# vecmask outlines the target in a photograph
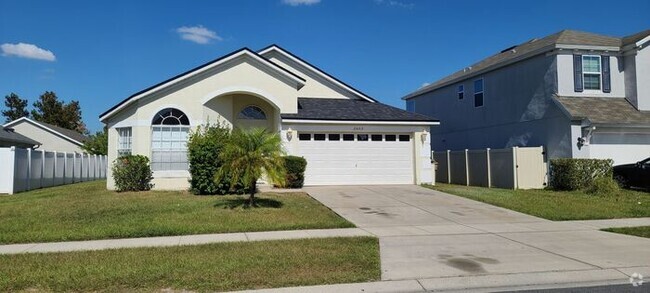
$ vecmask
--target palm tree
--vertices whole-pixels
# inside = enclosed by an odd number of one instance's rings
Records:
[[[283,159],[284,152],[282,151],[281,139],[278,133],[270,133],[264,129],[260,128],[253,128],[247,130],[235,129],[219,156],[223,163],[215,175],[215,181],[220,183],[222,179],[230,177],[232,187],[237,182],[242,182],[250,186],[250,195],[248,205],[255,206],[256,182],[264,173],[271,182],[279,183],[283,183],[286,176]]]

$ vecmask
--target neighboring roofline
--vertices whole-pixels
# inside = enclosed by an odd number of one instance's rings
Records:
[[[341,87],[362,98],[371,102],[378,102],[378,101],[362,92],[349,85],[333,76],[327,73],[316,66],[295,55],[276,44],[272,44],[258,51],[259,54],[262,55],[274,50],[284,55],[293,61],[303,66],[324,78],[329,81]]]
[[[470,79],[479,75],[487,73],[537,56],[549,52],[556,50],[579,50],[594,51],[617,52],[623,51],[621,47],[611,46],[578,45],[555,43],[553,43],[548,45],[501,63],[498,63],[467,75],[461,76],[440,84],[436,84],[437,81],[432,84],[429,88],[425,87],[416,90],[402,97],[401,100],[408,100],[450,85],[465,80]],[[475,63],[479,63],[488,58],[493,56],[488,56]],[[459,71],[456,71],[449,74],[452,75]],[[440,79],[445,79],[448,75]]]
[[[8,128],[22,121],[25,121],[32,124],[45,130],[53,133],[64,138],[65,139],[80,146],[84,143],[63,134],[39,122],[26,117],[22,117],[20,118],[15,120],[7,123],[3,125],[3,127]]]
[[[0,140],[2,140],[20,144],[27,145],[38,146],[42,145],[41,143],[37,141],[25,136],[15,132],[11,128],[7,128],[3,126],[3,129],[0,129],[0,131],[4,131],[9,132],[13,135],[18,136],[17,138],[11,137],[1,137]]]
[[[440,125],[440,122],[437,120],[433,121],[423,121],[401,120],[379,120],[375,121],[363,120],[350,120],[318,119],[291,118],[284,119],[283,117],[282,122],[285,123],[292,123],[315,124],[352,124],[385,125]]]
[[[299,76],[273,62],[272,62],[246,47],[244,47],[211,61],[184,72],[133,94],[104,112],[99,117],[101,122],[103,122],[115,113],[132,102],[157,91],[173,85],[183,79],[185,79],[206,71],[219,65],[244,55],[250,56],[261,63],[269,66],[300,85],[304,85],[306,80]]]
[[[407,100],[453,84],[463,80],[470,79],[479,75],[487,73],[531,58],[557,49],[555,45],[549,45],[516,57],[505,62],[496,64],[492,66],[488,67],[482,69],[464,76],[459,77],[440,84],[427,89],[421,92],[417,92],[421,89],[419,89],[408,94],[401,98],[403,100]],[[479,62],[490,57],[487,57],[477,62]],[[457,71],[450,74],[450,75],[454,75]]]

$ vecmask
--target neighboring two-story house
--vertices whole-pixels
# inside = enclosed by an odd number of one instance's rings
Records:
[[[650,29],[622,38],[569,30],[565,30],[552,35],[513,46],[427,86],[421,88],[405,96],[407,110],[436,117],[441,120],[441,125],[432,129],[431,145],[433,151],[490,148],[502,148],[516,146],[544,146],[548,158],[572,157],[577,158],[612,158],[616,164],[635,162],[650,156],[650,47]]]

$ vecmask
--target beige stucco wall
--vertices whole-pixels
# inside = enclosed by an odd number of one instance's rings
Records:
[[[270,117],[273,125],[279,125],[279,112],[286,113],[297,113],[297,89],[291,84],[280,78],[248,57],[244,57],[228,64],[210,70],[183,82],[139,100],[106,120],[109,130],[109,162],[113,162],[117,156],[117,127],[131,127],[133,139],[132,144],[132,154],[151,156],[151,122],[155,114],[166,108],[175,108],[181,110],[188,116],[192,129],[209,121],[213,122],[220,121],[233,125],[251,123],[244,121],[238,121],[232,111],[253,104],[258,105],[264,109]],[[164,177],[174,177],[160,172],[153,176],[158,178],[153,182],[160,188],[176,184],[189,185],[176,179],[172,180],[158,179]],[[109,169],[107,187],[113,190],[112,173]],[[189,177],[189,173],[185,172],[183,176]],[[175,172],[174,176],[180,173]]]
[[[299,90],[299,97],[312,98],[310,97],[341,98],[346,99],[354,95],[335,85],[329,81],[299,64],[276,52],[273,51],[263,55],[267,58],[286,69],[287,69],[306,80],[305,86]]]
[[[47,151],[70,152],[85,152],[80,147],[80,146],[64,138],[37,126],[34,125],[26,121],[21,121],[16,124],[11,126],[15,132],[30,138],[39,142],[42,144],[39,148]]]

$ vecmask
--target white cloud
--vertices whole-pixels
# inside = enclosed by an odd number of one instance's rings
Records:
[[[200,44],[206,44],[214,40],[219,41],[224,40],[216,34],[216,32],[210,30],[201,25],[197,26],[188,27],[184,26],[176,29],[176,31],[182,39],[194,42]]]
[[[2,56],[14,56],[24,58],[41,60],[48,61],[55,61],[56,59],[55,55],[51,51],[40,48],[35,45],[31,44],[22,43],[14,44],[7,43],[0,45],[0,48],[2,52]]]
[[[285,4],[292,6],[298,6],[303,5],[307,6],[316,4],[320,3],[321,0],[282,0],[282,3]]]
[[[414,3],[410,3],[394,0],[375,0],[375,3],[382,5],[397,7],[409,9],[412,9],[415,5]]]

